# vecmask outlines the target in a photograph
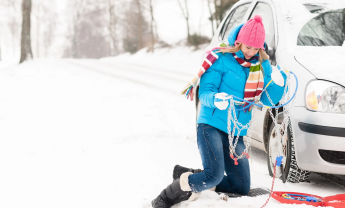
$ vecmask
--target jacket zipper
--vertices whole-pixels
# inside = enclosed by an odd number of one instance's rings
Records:
[[[238,114],[238,118],[237,118],[239,121],[241,111],[239,111]],[[246,72],[245,69],[244,69],[246,76],[246,80],[247,82],[248,76]]]

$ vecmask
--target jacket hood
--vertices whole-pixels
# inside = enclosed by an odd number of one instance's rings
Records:
[[[228,36],[228,41],[230,46],[235,46],[235,42],[237,38],[237,36],[239,32],[243,26],[245,24],[242,24],[237,26],[231,30]]]

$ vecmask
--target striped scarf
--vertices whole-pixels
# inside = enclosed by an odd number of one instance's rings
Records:
[[[197,76],[193,77],[189,83],[185,86],[181,92],[181,95],[186,95],[187,100],[189,97],[192,102],[193,100],[194,94],[194,90],[193,90],[197,83],[199,79],[212,64],[218,59],[218,55],[212,51],[211,50],[205,58],[197,74]]]
[[[257,56],[253,56],[255,57],[251,58],[257,61],[254,63],[247,62],[240,58],[234,53],[232,54],[239,64],[245,67],[250,67],[248,79],[247,79],[244,91],[244,99],[248,101],[255,101],[259,100],[262,92],[264,83],[262,71],[260,69],[260,63]],[[187,99],[190,98],[191,102],[193,100],[194,94],[193,90],[197,83],[199,78],[204,74],[207,69],[214,64],[217,59],[218,59],[218,55],[212,50],[205,58],[200,69],[198,73],[187,85],[181,92],[182,95],[186,95]],[[249,104],[246,103],[245,106]]]
[[[246,82],[244,94],[244,100],[251,101],[255,100],[255,101],[259,100],[263,89],[264,83],[262,71],[260,69],[260,63],[257,56],[254,56],[253,59],[257,61],[254,63],[247,62],[240,58],[234,53],[232,54],[239,64],[245,67],[250,67],[249,71],[249,75],[247,80]]]

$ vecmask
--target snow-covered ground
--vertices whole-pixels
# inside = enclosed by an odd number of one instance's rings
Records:
[[[99,60],[75,60],[71,59],[51,60],[35,60],[16,66],[1,66],[0,75],[0,207],[12,208],[16,207],[52,208],[57,207],[70,208],[107,207],[125,208],[150,207],[150,201],[158,195],[172,180],[172,171],[175,164],[196,168],[202,168],[201,161],[196,143],[194,103],[186,100],[179,92],[198,69],[201,59],[201,51],[192,51],[186,47],[175,49],[160,49],[154,55],[148,54],[143,50],[134,55],[127,54],[114,58],[107,58]],[[196,202],[184,202],[173,207],[199,208],[203,207],[260,208],[269,196],[232,198],[227,201],[221,200],[219,195],[213,192],[205,191]],[[273,190],[302,192],[325,196],[344,193],[344,188],[328,181],[317,175],[311,175],[311,183],[284,184],[278,179]],[[251,168],[252,186],[270,188],[273,179],[268,175],[265,153],[254,148],[252,152]],[[271,198],[267,208],[282,207],[311,207],[306,205],[282,205]]]

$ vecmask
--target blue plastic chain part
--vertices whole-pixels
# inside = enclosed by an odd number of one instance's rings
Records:
[[[279,167],[281,166],[282,162],[283,156],[280,156],[276,158],[276,166]]]
[[[320,200],[315,197],[303,195],[293,194],[286,194],[287,198],[286,196],[286,199],[295,200],[303,201],[304,200],[298,199],[299,198],[305,198],[305,201],[312,202],[317,202]],[[295,197],[299,197],[297,198],[295,198]]]
[[[228,97],[232,97],[231,96],[237,100],[235,101],[240,101],[244,102],[249,103],[249,105],[241,109],[236,109],[236,111],[238,111],[243,110],[248,108],[252,105],[259,106],[257,107],[272,108],[279,108],[284,106],[288,104],[293,100],[296,95],[296,94],[298,87],[298,81],[297,77],[294,73],[290,71],[290,73],[294,75],[296,82],[296,87],[293,95],[290,100],[282,105],[276,106],[268,106],[257,104],[258,103],[248,101],[233,95],[229,95]],[[280,66],[279,67],[280,69]]]
[[[306,199],[306,201],[311,202],[317,202],[318,200],[314,197],[308,196]]]
[[[235,109],[235,111],[239,111],[244,110],[250,107],[251,105],[252,107],[252,103],[250,103],[250,104],[243,108],[239,109]]]

